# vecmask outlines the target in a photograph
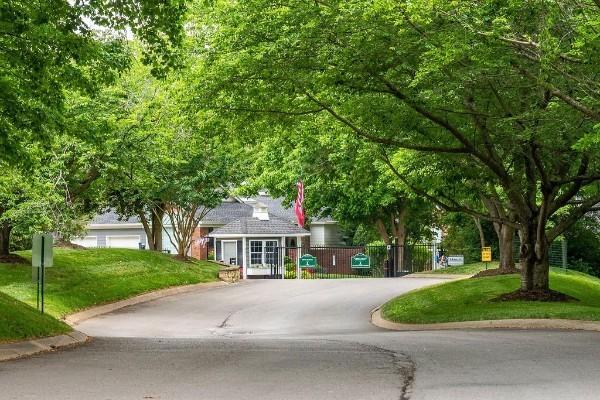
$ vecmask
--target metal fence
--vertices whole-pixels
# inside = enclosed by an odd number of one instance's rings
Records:
[[[568,268],[567,247],[566,240],[560,239],[552,242],[550,246],[549,253],[549,262],[551,266],[564,268]],[[516,239],[513,242],[513,252],[515,263],[519,263],[520,247],[520,240]]]
[[[481,248],[477,246],[467,247],[445,247],[438,243],[416,243],[403,246],[391,245],[335,246],[303,247],[281,247],[273,248],[267,258],[271,261],[267,265],[268,273],[253,278],[291,279],[325,279],[397,277],[412,273],[428,271],[459,265],[475,263],[481,260]],[[552,266],[558,266],[567,267],[566,243],[562,241],[555,241],[550,247],[550,262]],[[368,265],[353,265],[353,260],[356,256],[368,261]],[[515,263],[519,260],[519,245],[518,240],[514,242],[515,256]],[[302,257],[312,258],[312,262],[304,265],[300,261]]]
[[[405,246],[389,245],[338,246],[300,247],[279,247],[269,263],[270,275],[263,278],[286,279],[330,279],[353,278],[373,278],[396,277],[411,273],[431,270],[435,268],[441,249],[436,244],[410,244]],[[313,258],[313,262],[304,266],[299,260],[304,257]],[[368,264],[353,265],[353,260],[362,257]]]

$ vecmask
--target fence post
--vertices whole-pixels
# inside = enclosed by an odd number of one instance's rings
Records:
[[[437,254],[438,250],[437,249],[437,243],[434,239],[434,241],[432,241],[432,270],[436,270],[437,268]]]

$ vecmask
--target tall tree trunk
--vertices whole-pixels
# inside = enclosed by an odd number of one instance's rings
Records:
[[[148,249],[154,251],[162,251],[163,247],[162,244],[163,224],[162,222],[164,214],[163,205],[152,207],[150,222],[148,219],[144,211],[139,211],[138,216],[142,224],[147,237]]]
[[[383,241],[386,245],[390,245],[391,244],[390,235],[385,225],[385,224],[381,218],[377,218],[375,225],[380,236]]]
[[[405,248],[407,236],[406,217],[406,208],[402,207],[398,213],[397,218],[392,217],[392,224],[394,232],[393,231],[394,236],[397,240],[397,261],[396,263],[398,272],[403,272],[404,270]]]
[[[152,229],[144,212],[140,211],[138,214],[138,216],[143,226],[146,236],[149,250],[155,250],[153,236]]]
[[[498,235],[499,245],[499,269],[504,272],[512,271],[515,267],[513,253],[513,243],[515,232],[515,228],[506,224],[502,224],[497,231]]]
[[[473,216],[473,219],[475,223],[478,230],[479,235],[480,239],[480,245],[482,248],[487,246],[486,245],[485,236],[483,230],[480,218]]]
[[[152,211],[152,240],[154,244],[153,249],[160,252],[163,250],[162,241],[163,243],[163,225],[164,209],[164,205],[160,204],[158,207],[154,207]]]
[[[10,253],[10,235],[12,228],[11,224],[7,222],[3,222],[0,226],[0,256],[8,256]]]

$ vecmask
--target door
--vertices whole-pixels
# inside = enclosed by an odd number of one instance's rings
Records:
[[[237,258],[237,241],[223,241],[222,245],[223,247],[223,261],[228,264],[239,265]]]
[[[112,236],[106,236],[106,247],[113,248],[118,248],[137,249],[139,248],[139,244],[141,240],[139,235],[116,235]]]

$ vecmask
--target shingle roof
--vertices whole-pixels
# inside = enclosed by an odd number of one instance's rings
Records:
[[[225,224],[234,220],[245,217],[251,217],[253,212],[253,207],[247,204],[237,202],[226,202],[224,201],[217,207],[209,211],[203,219],[204,224],[211,222],[216,223],[221,223]]]
[[[213,237],[223,235],[261,235],[265,234],[282,235],[302,235],[309,234],[308,231],[283,219],[277,218],[272,218],[268,220],[259,220],[256,218],[240,218],[212,231],[209,236]]]
[[[269,196],[263,195],[259,195],[259,196],[252,197],[259,202],[262,203],[268,207],[268,211],[270,215],[274,215],[276,217],[294,222],[296,221],[296,217],[293,208],[283,204],[285,203],[282,198],[277,198],[275,199]]]
[[[227,224],[242,218],[250,218],[253,214],[253,205],[238,201],[223,201],[220,205],[208,212],[202,221],[202,225],[216,225]],[[296,218],[293,207],[288,207],[284,202],[282,198],[275,198],[265,195],[252,196],[254,200],[267,206],[269,215],[272,217],[292,223],[296,223]],[[105,213],[96,215],[91,222],[91,224],[115,224],[140,223],[139,217],[134,216],[125,220],[120,220],[118,215],[114,210],[110,209]],[[312,218],[312,222],[334,222],[329,216],[322,218]],[[165,218],[164,225],[170,225],[169,221]]]
[[[139,217],[135,216],[126,219],[120,219],[119,215],[113,210],[109,209],[108,211],[102,214],[99,214],[94,217],[90,223],[93,224],[123,224],[136,223],[140,223]]]

